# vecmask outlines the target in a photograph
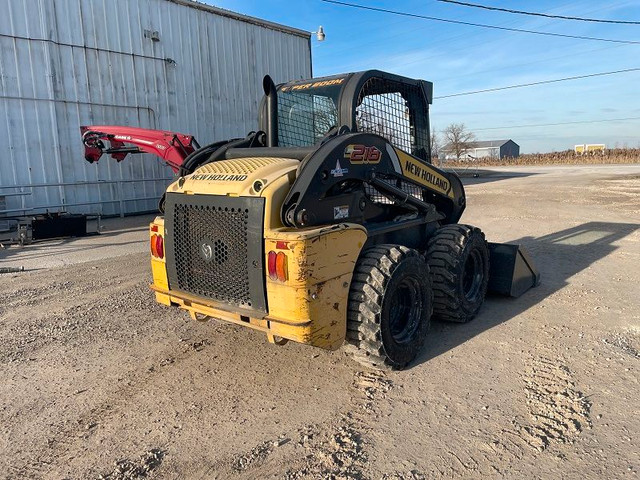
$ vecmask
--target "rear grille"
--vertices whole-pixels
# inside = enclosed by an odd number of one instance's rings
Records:
[[[266,306],[263,267],[263,218],[264,202],[263,198],[202,195],[168,194],[166,206],[167,267],[171,289],[210,299],[253,312],[266,313]]]

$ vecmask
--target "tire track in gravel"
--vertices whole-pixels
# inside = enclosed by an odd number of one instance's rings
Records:
[[[523,375],[527,405],[531,422],[520,426],[520,433],[523,440],[532,448],[543,452],[552,442],[563,443],[573,443],[578,435],[585,429],[591,428],[591,422],[589,417],[591,402],[578,390],[572,374],[561,357],[553,358],[545,356],[538,356],[530,359],[527,369]]]
[[[288,480],[301,480],[323,478],[333,478],[356,479],[369,478],[366,473],[367,449],[370,445],[368,435],[374,427],[376,415],[379,415],[378,402],[386,397],[386,393],[394,386],[381,371],[356,371],[352,384],[352,399],[345,411],[341,412],[337,421],[326,424],[307,424],[288,434],[282,434],[279,438],[262,442],[243,454],[222,460],[211,467],[202,478],[215,472],[218,476],[213,478],[262,478],[269,475]],[[287,466],[283,472],[283,465]]]
[[[283,477],[288,480],[293,480],[319,478],[366,478],[364,472],[367,460],[367,450],[371,445],[369,437],[376,419],[380,413],[378,406],[380,401],[386,398],[386,393],[393,387],[393,383],[380,371],[367,370],[355,372],[352,387],[354,391],[350,408],[347,412],[341,415],[340,421],[324,434],[330,438],[328,444],[312,445],[310,454],[303,466],[296,469],[289,469]]]
[[[591,404],[584,394],[580,392],[564,358],[548,354],[528,357],[521,377],[523,394],[529,419],[518,420],[514,417],[511,428],[501,428],[501,435],[486,442],[479,452],[483,458],[483,462],[468,463],[458,458],[459,466],[463,466],[463,471],[454,471],[458,475],[464,475],[505,476],[510,472],[499,470],[496,465],[511,465],[527,456],[535,458],[554,444],[573,444],[582,430],[592,428],[589,416]],[[534,351],[545,351],[544,347],[538,346]]]
[[[490,431],[479,431],[479,438],[465,448],[457,450],[443,449],[429,460],[429,468],[432,474],[447,477],[457,478],[509,476],[514,474],[503,467],[519,463],[524,458],[529,457],[535,459],[547,449],[555,444],[573,444],[583,430],[591,428],[590,413],[590,402],[578,388],[574,378],[563,357],[555,355],[543,346],[537,346],[534,351],[546,353],[542,355],[533,355],[527,359],[520,374],[522,385],[522,402],[526,405],[527,419],[513,418],[510,426],[498,426]]]
[[[423,479],[435,474],[444,477],[502,477],[514,473],[503,468],[527,457],[534,459],[554,444],[573,444],[583,430],[592,426],[589,417],[590,402],[579,390],[564,358],[548,353],[528,358],[521,373],[522,389],[522,402],[526,405],[527,419],[513,419],[512,425],[480,433],[478,440],[467,447],[456,450],[445,448],[433,453],[427,461],[428,473],[418,468],[384,473],[382,479]],[[376,446],[369,440],[377,425],[376,419],[380,413],[380,402],[393,387],[393,383],[380,371],[359,371],[354,374],[352,402],[336,422],[326,425],[309,424],[288,435],[262,443],[240,456],[225,460],[216,465],[215,471],[222,472],[220,478],[258,478],[268,474],[289,480],[324,478],[373,478],[367,466],[367,452]],[[282,477],[281,465],[290,465]],[[540,347],[536,351],[546,351]]]

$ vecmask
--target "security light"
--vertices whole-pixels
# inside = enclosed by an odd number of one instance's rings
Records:
[[[326,36],[324,32],[323,28],[320,24],[317,31],[310,33],[316,34],[316,37],[319,42],[320,42],[324,41]]]

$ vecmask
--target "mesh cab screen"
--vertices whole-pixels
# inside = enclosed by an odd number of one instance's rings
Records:
[[[285,147],[298,147],[311,146],[318,142],[332,127],[339,126],[337,99],[340,91],[339,86],[332,86],[297,90],[293,87],[286,86],[278,91],[278,145]]]
[[[165,224],[167,267],[170,289],[213,300],[244,310],[266,313],[266,306],[263,267],[263,221],[264,199],[255,197],[233,197],[210,195],[167,194]]]
[[[385,138],[395,146],[422,159],[428,160],[429,136],[427,106],[424,101],[419,85],[411,85],[381,78],[374,77],[364,83],[359,94],[356,110],[356,123],[358,131],[376,134]]]

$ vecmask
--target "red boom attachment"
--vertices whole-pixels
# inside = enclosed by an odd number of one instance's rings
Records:
[[[85,148],[85,158],[89,163],[97,162],[103,154],[109,154],[120,163],[128,154],[149,153],[159,157],[177,173],[187,156],[201,147],[193,136],[173,132],[121,126],[81,126],[81,131]],[[109,147],[105,146],[105,141],[109,141]]]

